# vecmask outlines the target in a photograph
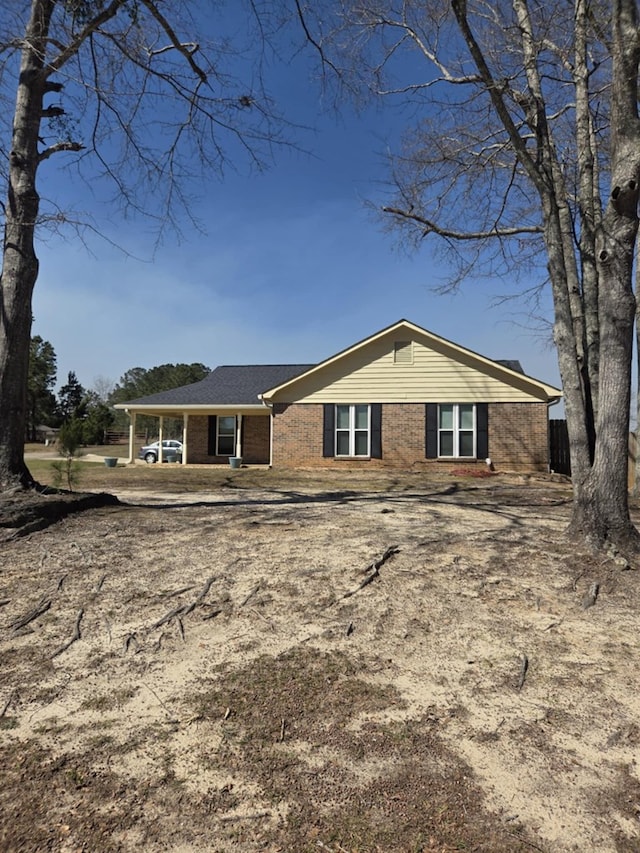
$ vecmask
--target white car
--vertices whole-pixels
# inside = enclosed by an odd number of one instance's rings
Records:
[[[181,458],[183,445],[179,440],[163,440],[162,445],[162,451],[163,461],[168,461],[167,456],[172,456],[177,458]],[[143,446],[140,450],[138,456],[140,459],[144,459],[147,463],[152,464],[158,462],[159,452],[159,440],[149,445]]]

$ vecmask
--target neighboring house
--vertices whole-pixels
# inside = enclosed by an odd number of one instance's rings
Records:
[[[157,415],[161,434],[164,417],[183,418],[183,463],[227,463],[230,457],[241,456],[244,463],[296,467],[355,465],[416,468],[445,463],[474,464],[490,458],[497,469],[530,472],[549,469],[549,406],[560,401],[562,391],[524,374],[518,361],[493,361],[442,338],[404,319],[318,364],[223,366],[198,383],[115,406],[130,412],[134,434],[136,415]],[[136,456],[131,439],[131,459]]]
[[[60,429],[50,427],[46,425],[37,425],[35,428],[36,441],[49,445],[55,443]]]

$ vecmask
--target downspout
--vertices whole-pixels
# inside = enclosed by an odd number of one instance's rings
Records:
[[[547,473],[550,474],[551,472],[550,445],[550,413],[549,411],[551,407],[560,403],[562,398],[558,397],[559,398],[553,398],[547,402],[547,442],[548,454]]]

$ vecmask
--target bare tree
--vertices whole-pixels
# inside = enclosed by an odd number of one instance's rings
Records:
[[[104,375],[99,375],[94,378],[91,390],[99,401],[106,404],[109,404],[109,399],[115,388],[116,384],[115,380]]]
[[[343,82],[412,108],[416,120],[406,132],[401,153],[392,160],[395,197],[383,210],[396,226],[417,243],[432,237],[448,252],[456,283],[470,272],[514,277],[537,269],[552,289],[554,309],[554,336],[564,391],[571,452],[574,501],[570,533],[591,543],[637,550],[640,538],[630,519],[627,492],[627,460],[631,365],[635,303],[632,274],[638,224],[637,208],[640,179],[640,128],[637,109],[639,45],[636,0],[574,0],[568,3],[518,0],[344,0],[329,25],[326,6],[297,4],[327,67],[340,67]]]
[[[207,9],[193,1],[170,4],[148,0],[31,0],[30,4],[6,0],[0,12],[0,118],[8,117],[4,150],[6,168],[0,167],[0,179],[5,182],[4,237],[0,291],[0,489],[34,484],[23,459],[27,379],[33,291],[39,273],[34,237],[41,226],[66,224],[72,218],[54,204],[41,200],[36,179],[57,163],[74,163],[73,179],[111,183],[111,193],[123,215],[143,212],[154,217],[158,225],[179,225],[198,175],[215,173],[244,157],[259,169],[269,160],[272,146],[281,142],[283,126],[261,83],[260,61],[276,5],[247,0],[246,16],[259,32],[241,44],[218,35],[216,44],[207,44],[202,30],[223,25],[221,3]],[[236,77],[250,59],[257,60],[245,69],[249,84]]]

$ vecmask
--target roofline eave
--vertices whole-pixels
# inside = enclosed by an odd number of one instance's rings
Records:
[[[265,404],[214,404],[154,405],[148,404],[120,403],[113,405],[115,409],[139,414],[173,416],[179,415],[183,413],[192,414],[213,414],[218,412],[249,413],[265,414]]]

